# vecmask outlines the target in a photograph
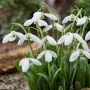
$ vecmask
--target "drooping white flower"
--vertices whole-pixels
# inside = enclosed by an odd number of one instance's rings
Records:
[[[32,24],[37,22],[39,26],[47,26],[48,25],[47,22],[43,21],[45,20],[40,20],[42,16],[43,18],[43,13],[41,12],[35,12],[33,15],[32,19],[27,20],[24,24],[24,26],[28,26]]]
[[[68,22],[68,21],[72,21],[77,17],[73,14],[72,14],[68,16],[63,19],[62,23],[64,24]]]
[[[18,35],[19,39],[18,45],[21,45],[22,43],[23,41],[24,43],[25,38],[26,39],[24,35],[23,34],[19,32],[11,31],[11,33],[7,34],[4,38],[2,42],[3,43],[7,43],[9,41],[14,41]],[[22,42],[21,42],[21,41],[22,41]]]
[[[82,49],[79,49],[75,51],[71,54],[70,59],[69,61],[72,62],[74,61],[79,57],[80,53],[84,54],[86,57],[90,59],[90,53],[89,52]]]
[[[63,28],[63,26],[58,23],[54,23],[54,26],[56,29],[54,30],[57,30],[61,32],[62,32]],[[49,26],[45,27],[44,32],[46,32],[50,30],[53,26],[53,25],[47,25]]]
[[[41,59],[45,54],[45,61],[47,62],[51,62],[52,61],[52,57],[57,58],[57,54],[54,52],[50,50],[44,50],[46,51],[42,51],[37,57],[37,59]]]
[[[44,36],[46,37],[41,40],[40,39],[40,43],[38,43],[38,48],[39,48],[43,45],[46,40],[47,40],[49,44],[54,46],[57,45],[57,44],[54,38],[48,35],[46,36]]]
[[[47,26],[48,25],[47,22],[43,21],[45,20],[40,20],[43,16],[44,18],[44,15],[49,18],[53,20],[57,20],[57,17],[55,15],[47,13],[39,12],[35,12],[33,15],[32,19],[27,20],[24,24],[24,26],[28,26],[32,24],[37,22],[39,26]]]
[[[57,20],[57,17],[55,15],[48,13],[43,13],[44,15],[52,20]]]
[[[77,50],[73,52],[70,57],[70,62],[72,62],[76,60],[79,56],[80,52],[80,50]]]
[[[68,33],[60,38],[57,42],[57,44],[61,44],[64,43],[66,45],[70,45],[72,43],[73,39],[73,38],[77,39],[77,42],[78,40],[81,44],[83,42],[83,38],[78,34],[74,33],[69,33],[71,32]]]
[[[37,21],[39,26],[48,26],[48,24],[43,20],[39,20]]]
[[[79,26],[85,24],[85,22],[86,22],[88,17],[86,16],[82,17],[84,18],[77,18],[76,21],[77,22],[76,25]]]
[[[90,40],[90,31],[86,34],[85,38],[85,42],[86,41]]]
[[[22,70],[23,72],[27,72],[29,68],[29,60],[26,58],[25,58],[21,60],[19,64],[19,66],[22,66]]]
[[[72,43],[73,39],[73,36],[70,32],[70,36],[69,34],[65,40],[65,44],[64,42],[65,45],[70,45]]]
[[[42,65],[40,61],[36,59],[32,58],[25,58],[20,61],[19,66],[23,67],[22,68],[22,69],[23,72],[27,72],[29,68],[29,62],[30,60],[33,64],[41,66],[39,65]]]
[[[76,38],[81,44],[83,41],[83,39],[79,34],[75,33],[73,34],[74,38]]]
[[[82,45],[83,49],[89,52],[90,52],[90,50],[86,42],[86,41],[83,40]]]
[[[67,36],[68,35],[65,35],[61,37],[57,42],[57,44],[62,44],[65,40]]]
[[[48,35],[47,34],[46,38],[49,43],[49,44],[53,45],[57,45],[57,44],[54,38]]]

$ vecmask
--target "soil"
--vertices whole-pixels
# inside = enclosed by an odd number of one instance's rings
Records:
[[[30,90],[28,87],[27,81],[25,80],[27,80],[23,75],[23,73],[15,72],[17,73],[3,75],[0,75],[0,90]]]
[[[17,43],[18,42],[12,42],[14,43],[0,44],[0,74],[2,74],[14,72],[16,71],[14,64],[14,63],[16,60],[20,60],[25,57],[25,55],[29,50],[29,45],[26,43],[25,42],[22,46],[18,46]],[[37,53],[38,52],[36,48],[37,46],[37,44],[35,43],[33,43],[32,46],[35,53]]]
[[[27,82],[27,80],[24,76],[23,73],[17,72],[16,68],[15,67],[14,63],[16,60],[20,60],[25,57],[26,52],[30,51],[29,50],[29,45],[26,43],[25,42],[22,46],[18,46],[17,43],[18,42],[12,42],[14,43],[10,43],[4,44],[0,43],[0,90],[29,90]],[[35,43],[33,43],[32,46],[33,49],[35,54],[38,53],[37,46],[37,44]]]

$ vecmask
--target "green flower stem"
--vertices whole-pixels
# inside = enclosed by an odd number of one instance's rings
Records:
[[[45,3],[44,4],[45,6],[49,12],[49,13],[53,13],[52,12],[49,6]]]
[[[82,29],[82,33],[81,36],[83,37],[85,29],[88,23],[88,19],[90,18],[88,18]]]
[[[21,28],[23,29],[21,30],[23,30],[25,34],[27,34],[26,29],[23,27],[24,26],[18,23],[10,23],[14,26],[12,27],[17,26]]]
[[[72,24],[71,29],[72,29],[75,23],[75,22],[79,15],[81,15],[82,9],[82,7],[78,12],[75,19],[74,20]]]
[[[30,53],[34,59],[35,56],[34,55],[34,50],[33,52],[32,46],[30,40],[28,40],[28,42],[30,46],[30,52],[32,53]]]
[[[40,31],[41,37],[42,38],[44,38],[44,36],[43,32],[37,23],[36,22],[36,26],[39,31]]]
[[[51,77],[50,65],[50,63],[48,63],[48,73],[51,81],[52,78]]]

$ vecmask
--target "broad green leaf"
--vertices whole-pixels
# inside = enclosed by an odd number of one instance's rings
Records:
[[[61,69],[60,67],[55,73],[53,77],[53,79],[54,81],[56,77]]]
[[[49,84],[47,82],[43,77],[41,84],[42,86],[42,90],[50,90]]]
[[[28,84],[31,90],[37,90],[37,88],[32,79],[30,77],[28,80]]]
[[[17,60],[19,61],[15,61],[15,65],[17,69],[21,72],[22,72],[22,69],[20,65],[19,67],[19,62],[21,61]]]
[[[63,90],[62,85],[61,87],[60,85],[58,90]]]
[[[42,73],[40,73],[36,74],[42,77],[46,80],[50,87],[50,85],[49,78],[46,74]]]
[[[76,81],[75,84],[75,90],[81,90],[81,86],[80,82]]]
[[[42,90],[42,84],[41,86],[42,78],[41,76],[38,76],[37,80],[37,84],[38,90]]]

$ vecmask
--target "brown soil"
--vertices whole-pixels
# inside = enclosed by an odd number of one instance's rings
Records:
[[[21,46],[18,46],[16,42],[12,42],[14,43],[0,44],[0,74],[10,73],[16,71],[14,64],[14,63],[16,60],[20,60],[25,57],[26,52],[30,51],[29,50],[29,45],[26,43]],[[36,54],[37,52],[37,48],[36,50],[37,44],[35,43],[33,43],[32,46],[35,52]]]

